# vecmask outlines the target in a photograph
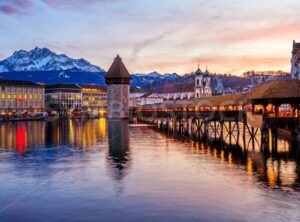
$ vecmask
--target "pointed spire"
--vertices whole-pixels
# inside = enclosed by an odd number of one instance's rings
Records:
[[[195,73],[197,74],[195,75],[202,75],[203,73],[200,68],[200,65],[198,63],[198,68]]]
[[[105,76],[106,83],[109,84],[129,84],[130,82],[131,77],[127,69],[123,63],[121,57],[118,55],[117,55],[108,71]]]
[[[204,74],[205,77],[208,77],[210,73],[209,74],[208,67],[206,65],[206,70]]]

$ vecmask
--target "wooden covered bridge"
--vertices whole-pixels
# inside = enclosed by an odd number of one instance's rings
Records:
[[[140,121],[156,125],[161,128],[171,129],[175,130],[176,128],[183,132],[192,134],[198,137],[218,137],[223,137],[224,132],[228,135],[231,141],[231,137],[235,132],[238,141],[239,136],[249,134],[251,138],[255,138],[258,131],[264,132],[271,130],[274,135],[277,135],[278,128],[288,130],[292,139],[299,140],[299,125],[300,95],[300,80],[281,80],[279,81],[273,81],[262,83],[249,93],[245,93],[186,100],[168,101],[159,104],[145,105],[136,109],[134,113]]]

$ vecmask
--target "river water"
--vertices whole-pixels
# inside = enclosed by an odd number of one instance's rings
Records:
[[[271,152],[263,153],[258,149],[245,151],[236,147],[221,146],[216,143],[193,141],[186,137],[171,133],[161,132],[150,126],[140,125],[128,125],[124,122],[109,122],[104,119],[86,121],[72,120],[49,122],[32,122],[0,123],[0,221],[131,221],[171,221],[300,221],[300,171],[299,150],[286,141],[278,140],[278,150],[275,154]]]

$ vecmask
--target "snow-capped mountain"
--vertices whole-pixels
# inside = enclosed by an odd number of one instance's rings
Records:
[[[75,84],[73,83],[82,84],[92,84],[105,85],[104,75],[105,77],[105,71],[97,66],[91,64],[87,61],[83,59],[73,59],[63,54],[59,55],[46,48],[36,48],[30,51],[21,50],[17,51],[11,56],[0,62],[0,79],[21,80],[36,82],[43,82],[47,84],[62,83]],[[185,84],[189,83],[193,84],[194,80],[194,75],[183,76],[173,73],[161,74],[155,71],[147,74],[139,73],[141,74],[132,74],[131,87],[134,87],[157,91],[163,89],[165,85],[180,83]],[[213,85],[220,85],[216,80],[212,80]]]
[[[97,66],[91,64],[87,61],[83,59],[73,59],[64,54],[59,55],[53,52],[46,48],[40,48],[36,47],[36,48],[30,51],[20,50],[13,53],[13,55],[2,61],[0,61],[0,72],[9,72],[32,71],[61,71],[70,70],[84,72],[105,72]]]

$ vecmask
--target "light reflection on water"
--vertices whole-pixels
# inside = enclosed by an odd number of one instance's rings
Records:
[[[237,147],[230,147],[212,142],[201,143],[168,133],[163,133],[146,126],[129,126],[123,122],[108,122],[104,119],[87,121],[71,120],[51,122],[25,122],[0,124],[0,221],[118,221],[262,221],[297,221],[300,217],[300,194],[299,190],[300,176],[299,151],[292,150],[288,142],[282,140],[278,141],[278,152],[265,154],[255,147],[247,152]]]

